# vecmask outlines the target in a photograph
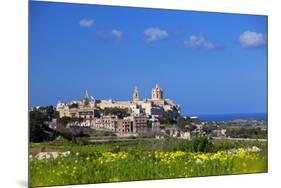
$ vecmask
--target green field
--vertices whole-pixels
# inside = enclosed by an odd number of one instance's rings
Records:
[[[35,144],[30,144],[30,154],[34,155],[41,151],[71,151],[71,155],[67,157],[60,157],[56,159],[40,160],[34,159],[30,160],[30,186],[46,186],[55,185],[78,184],[110,182],[156,179],[218,175],[250,173],[254,173],[267,172],[267,142],[248,141],[213,140],[207,143],[204,141],[188,141],[173,139],[157,140],[153,139],[137,140],[110,143],[80,144],[75,144],[68,142],[54,142]],[[263,150],[260,152],[250,152],[245,149],[252,146],[257,146]]]

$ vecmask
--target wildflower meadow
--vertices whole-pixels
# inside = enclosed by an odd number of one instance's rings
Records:
[[[237,148],[233,150],[224,150],[213,152],[168,151],[136,149],[128,150],[123,149],[108,151],[95,150],[91,151],[92,146],[78,146],[82,149],[75,151],[73,150],[69,156],[60,156],[55,159],[52,158],[43,160],[39,160],[34,158],[30,159],[30,186],[34,187],[39,186],[48,186],[57,185],[76,184],[99,183],[141,180],[145,180],[188,177],[207,176],[266,172],[267,170],[267,154],[263,151],[250,151],[244,148]],[[102,146],[95,146],[97,148]]]

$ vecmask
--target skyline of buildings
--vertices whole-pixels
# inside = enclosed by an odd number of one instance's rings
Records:
[[[180,106],[176,104],[170,99],[165,99],[163,90],[157,83],[154,88],[152,88],[150,99],[141,99],[137,87],[135,86],[132,96],[132,100],[126,101],[103,100],[95,99],[88,94],[87,90],[83,99],[79,100],[70,101],[66,103],[59,101],[56,106],[56,110],[60,118],[66,117],[78,119],[67,126],[78,126],[89,127],[100,130],[107,130],[115,132],[132,132],[130,133],[159,131],[160,127],[160,118],[168,113],[170,118],[176,119],[180,113]],[[113,113],[106,114],[107,109],[118,109],[123,110],[122,114],[117,115]],[[56,122],[53,127],[57,127]],[[79,118],[82,122],[78,122]]]

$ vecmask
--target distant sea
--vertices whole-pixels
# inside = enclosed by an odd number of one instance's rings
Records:
[[[243,113],[245,114],[214,114],[206,115],[208,114],[198,115],[193,115],[196,116],[202,121],[226,121],[230,120],[245,119],[265,120],[268,118],[267,113],[251,113],[247,114]]]

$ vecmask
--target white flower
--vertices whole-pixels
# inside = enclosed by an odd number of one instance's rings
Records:
[[[198,164],[202,164],[204,162],[202,160],[198,159],[196,159],[195,163]]]

